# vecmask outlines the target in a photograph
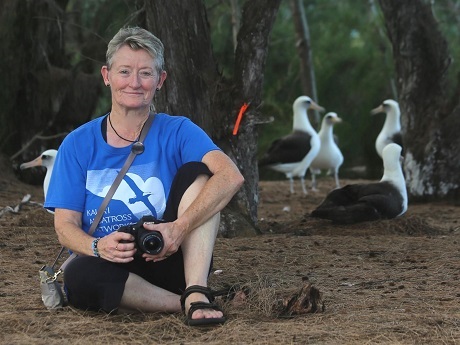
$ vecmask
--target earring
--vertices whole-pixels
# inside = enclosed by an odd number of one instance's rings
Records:
[[[160,88],[156,88],[156,91],[160,91]]]
[[[106,86],[109,87],[110,87],[110,83],[107,83]]]

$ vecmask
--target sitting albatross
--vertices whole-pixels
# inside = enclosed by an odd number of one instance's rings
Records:
[[[371,221],[381,219],[391,219],[402,215],[407,211],[408,203],[407,191],[404,177],[401,165],[401,154],[402,148],[394,142],[386,146],[383,151],[383,157],[384,173],[382,178],[379,183],[361,184],[353,184],[347,185],[342,188],[333,190],[328,194],[323,202],[311,213],[312,217],[327,219],[339,224],[351,224],[366,221]]]
[[[300,96],[293,102],[293,129],[291,133],[272,142],[268,150],[259,161],[259,167],[266,166],[273,170],[284,173],[290,181],[290,192],[294,194],[293,181],[293,177],[300,177],[303,193],[307,195],[307,190],[305,186],[304,177],[312,161],[316,156],[320,149],[320,140],[318,135],[311,125],[308,116],[307,109],[314,109],[322,111],[325,110],[307,96]]]
[[[53,169],[55,158],[58,150],[51,149],[43,152],[40,156],[33,160],[29,162],[24,163],[20,165],[20,169],[22,170],[33,167],[38,166],[44,166],[46,169],[46,173],[43,184],[44,198],[46,199],[49,184]]]
[[[312,189],[317,191],[316,175],[321,173],[321,170],[327,170],[334,176],[336,188],[340,188],[340,184],[338,175],[338,171],[344,160],[343,156],[335,140],[333,133],[333,128],[334,124],[342,122],[342,119],[334,112],[329,112],[324,117],[322,121],[321,128],[318,134],[321,142],[320,150],[317,156],[315,157],[310,166],[310,170],[312,182]]]
[[[402,137],[400,121],[400,110],[398,102],[388,99],[383,102],[380,106],[372,110],[371,113],[373,115],[384,112],[386,115],[385,121],[381,131],[376,140],[375,145],[376,150],[380,157],[383,157],[382,152],[385,146],[390,143],[396,143],[402,147]]]

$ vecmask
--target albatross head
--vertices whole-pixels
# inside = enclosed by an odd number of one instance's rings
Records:
[[[293,122],[293,130],[309,131],[311,126],[308,116],[307,111],[308,109],[312,109],[320,111],[324,111],[325,109],[313,101],[310,97],[306,96],[300,96],[294,101],[293,106],[294,119]]]
[[[386,99],[382,104],[376,108],[371,110],[371,115],[375,115],[379,113],[386,113],[386,114],[394,117],[399,120],[400,114],[400,110],[398,102],[395,101],[391,99]]]
[[[20,165],[20,169],[23,170],[29,168],[38,166],[42,166],[47,169],[43,185],[45,199],[47,193],[48,187],[52,172],[56,155],[58,150],[51,149],[43,152],[40,156],[33,160],[29,162],[24,163]]]
[[[43,152],[40,156],[29,162],[23,163],[20,165],[20,169],[22,170],[33,167],[38,166],[43,166],[48,169],[52,169],[57,152],[57,150],[51,149]]]
[[[305,96],[300,96],[294,101],[293,106],[293,108],[294,112],[295,112],[302,109],[314,109],[320,111],[324,111],[324,108],[319,105],[310,98],[311,97]]]
[[[337,113],[333,112],[328,112],[324,117],[322,123],[322,127],[331,126],[335,125],[333,124],[341,123],[342,121],[343,120],[339,117],[338,117]]]

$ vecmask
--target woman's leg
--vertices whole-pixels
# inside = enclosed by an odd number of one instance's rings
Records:
[[[156,312],[160,311],[165,312],[178,312],[181,310],[180,301],[180,296],[174,293],[151,284],[139,276],[130,272],[128,278],[125,284],[125,288],[120,302],[119,309],[120,312],[131,312],[134,310],[138,310],[144,312]]]
[[[220,214],[218,213],[212,217],[206,222],[189,233],[185,240],[182,243],[181,247],[183,255],[186,286],[198,285],[207,287],[208,276],[220,220]],[[185,192],[179,205],[178,214],[181,215],[195,199],[209,178],[207,175],[200,175],[190,187]],[[223,312],[210,309],[198,309],[191,315],[192,319],[209,318],[219,318],[223,317]],[[192,302],[209,302],[205,295],[198,293],[191,293],[185,301],[186,315]]]
[[[157,311],[159,307],[164,311],[180,311],[180,293],[184,291],[186,287],[193,285],[207,286],[207,280],[209,275],[215,241],[219,226],[220,214],[216,214],[204,224],[190,232],[181,245],[180,252],[176,253],[167,259],[154,264],[155,270],[154,275],[163,279],[168,276],[168,281],[163,281],[162,289],[150,283],[156,278],[151,276],[147,281],[131,273],[128,279],[120,307],[127,309],[137,309],[140,305],[144,311]],[[181,167],[174,180],[164,216],[165,221],[172,221],[182,214],[197,197],[212,174],[202,162],[190,162]],[[195,311],[191,318],[199,318],[208,317],[217,318],[222,317],[222,313],[207,309]],[[193,293],[187,299],[185,304],[187,313],[191,302],[199,301],[208,302],[207,298],[203,295],[198,293]],[[158,298],[163,299],[162,303],[158,303]],[[130,288],[131,284],[137,287]]]
[[[183,278],[183,261],[182,256],[180,252],[169,258],[170,262],[161,266],[139,260],[126,264],[115,264],[99,258],[86,256],[78,257],[69,263],[64,273],[65,287],[70,304],[80,309],[98,311],[102,310],[108,313],[119,311],[132,311],[155,312],[159,311],[172,312],[177,312],[181,310],[179,293],[185,288],[185,282]],[[146,280],[165,276],[168,271],[175,271],[182,279],[173,278],[160,280],[161,288]]]
[[[220,218],[220,214],[217,214],[202,225],[190,232],[183,242],[181,246],[184,267],[186,287],[193,285],[207,286],[207,282],[212,258],[215,241],[218,230]],[[166,312],[176,312],[181,310],[180,301],[180,296],[167,290],[161,288],[150,283],[134,273],[130,273],[126,282],[119,308],[124,311],[131,310],[141,310],[145,312],[165,311]],[[184,212],[197,196],[209,178],[207,175],[200,175],[196,179],[186,190],[182,197],[178,207],[178,215]],[[211,309],[206,309],[202,310],[196,310],[191,317],[195,319],[204,318],[219,318],[223,316],[222,312]],[[185,300],[186,311],[187,313],[191,303],[200,301],[209,302],[207,298],[203,294],[197,293],[193,293]],[[166,264],[172,257],[160,263],[158,264]],[[177,272],[177,274],[182,274],[182,272]]]

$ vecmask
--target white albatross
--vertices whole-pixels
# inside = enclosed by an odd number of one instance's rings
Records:
[[[43,152],[40,156],[33,160],[29,162],[23,163],[20,165],[20,169],[23,170],[29,168],[38,166],[42,166],[46,168],[46,173],[43,184],[43,189],[45,201],[47,194],[51,176],[52,174],[54,163],[57,152],[58,151],[54,149],[50,149]]]
[[[403,148],[402,143],[402,137],[400,121],[400,110],[398,102],[390,99],[387,99],[378,107],[370,111],[372,115],[380,113],[386,113],[385,121],[381,131],[378,136],[375,142],[375,147],[377,152],[380,157],[383,157],[382,153],[385,146],[391,143],[395,143],[399,145]]]
[[[402,148],[398,144],[392,143],[386,146],[383,150],[383,159],[384,173],[380,181],[376,183],[362,184],[351,184],[332,191],[327,195],[325,199],[311,214],[312,217],[327,219],[339,224],[351,224],[366,221],[372,221],[382,219],[390,219],[401,216],[407,211],[408,205],[407,189],[401,163],[402,158],[401,155]]]
[[[290,181],[290,192],[294,193],[293,181],[294,177],[300,177],[303,193],[307,194],[304,177],[312,161],[316,156],[320,149],[320,140],[318,134],[311,125],[308,116],[307,109],[314,109],[322,111],[325,110],[307,96],[300,96],[293,102],[293,128],[291,133],[272,142],[268,150],[259,161],[259,167],[266,166],[273,170],[284,173]]]
[[[317,156],[315,157],[310,166],[310,170],[312,182],[312,190],[317,191],[316,175],[320,174],[322,170],[328,170],[328,174],[333,174],[335,180],[336,188],[340,188],[340,185],[338,173],[340,167],[343,163],[344,157],[335,140],[333,132],[333,128],[336,123],[342,122],[342,119],[334,112],[329,112],[323,118],[320,130],[318,134],[321,142],[320,150]]]

